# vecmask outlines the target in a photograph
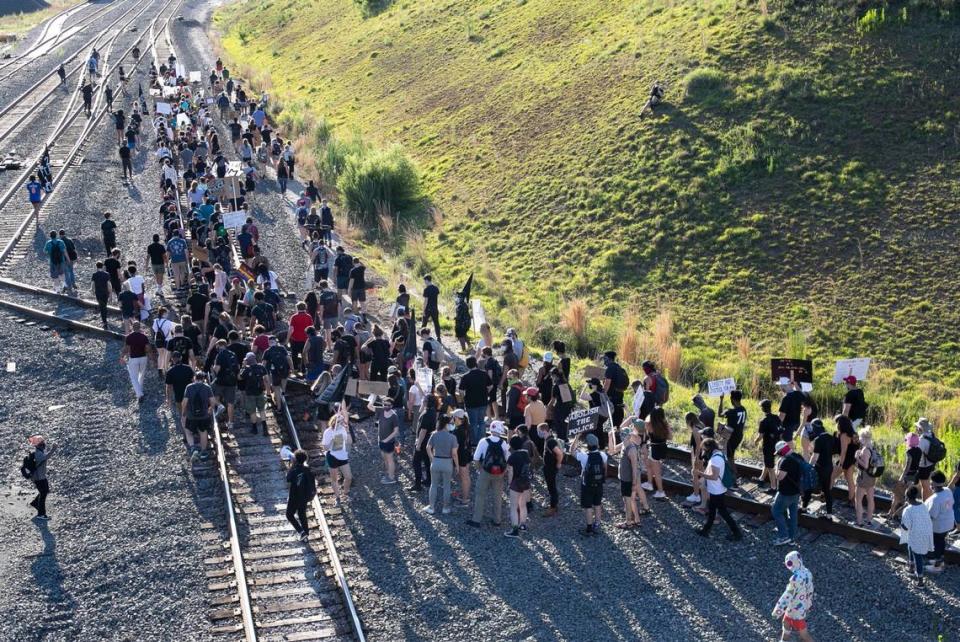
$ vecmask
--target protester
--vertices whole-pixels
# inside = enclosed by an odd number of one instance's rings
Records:
[[[662,407],[655,407],[646,420],[645,428],[649,442],[649,467],[647,472],[656,489],[653,496],[655,500],[666,501],[666,496],[664,489],[662,471],[662,462],[667,458],[667,441],[672,438],[672,431],[666,419],[665,413]]]
[[[610,456],[620,455],[618,467],[618,478],[620,482],[622,499],[624,503],[625,521],[616,526],[621,529],[632,529],[640,526],[639,516],[651,513],[645,493],[640,484],[640,447],[642,436],[629,424],[633,422],[629,418],[620,431],[622,439],[620,444],[608,444],[608,452]],[[638,498],[643,508],[642,513],[638,507]]]
[[[916,429],[920,436],[919,446],[923,454],[917,476],[918,481],[921,486],[923,499],[926,500],[932,493],[930,478],[936,466],[944,457],[946,452],[943,443],[935,436],[932,425],[926,417],[920,417],[915,425]]]
[[[428,495],[428,505],[425,510],[429,514],[434,514],[438,501],[442,499],[442,514],[449,514],[452,510],[451,485],[453,477],[459,465],[457,438],[448,430],[451,426],[446,417],[441,417],[437,422],[436,429],[427,441],[426,450],[430,460],[430,487]]]
[[[946,476],[943,472],[938,470],[931,475],[933,490],[932,495],[924,501],[930,516],[932,525],[934,549],[932,554],[928,556],[929,563],[924,569],[929,572],[938,573],[944,571],[944,556],[946,548],[946,536],[954,528],[954,499],[953,494],[946,486]]]
[[[775,493],[777,488],[777,480],[774,473],[775,461],[775,446],[782,432],[780,418],[772,413],[772,403],[769,399],[765,399],[760,402],[761,411],[765,414],[758,424],[758,433],[754,443],[760,443],[763,465],[761,475],[753,481],[761,485],[769,485],[768,492]]]
[[[780,639],[784,641],[790,640],[793,634],[807,642],[812,642],[812,638],[809,633],[806,620],[813,605],[814,587],[811,573],[804,565],[799,553],[791,550],[785,557],[784,564],[791,573],[788,583],[773,610],[772,615],[782,621],[782,634]]]
[[[286,518],[294,528],[302,542],[307,542],[309,538],[309,525],[306,513],[307,504],[316,496],[316,484],[315,477],[308,465],[308,453],[302,449],[297,449],[294,453],[294,464],[287,473],[286,479],[289,486],[288,499],[286,507]]]
[[[507,433],[505,425],[499,421],[492,421],[489,428],[489,436],[480,440],[473,455],[473,460],[479,467],[476,489],[473,517],[465,523],[473,527],[481,527],[488,498],[492,495],[493,507],[493,525],[501,526],[502,518],[503,486],[509,452],[508,446],[504,439]]]
[[[348,431],[348,418],[342,410],[333,417],[333,423],[324,430],[322,438],[322,445],[326,452],[326,461],[329,472],[331,485],[335,499],[338,504],[348,496],[352,480],[352,473],[349,461],[349,451],[352,445],[352,440]]]
[[[829,517],[833,512],[833,500],[831,484],[833,465],[833,458],[835,438],[825,430],[822,420],[816,418],[812,423],[812,431],[813,445],[811,457],[809,463],[816,472],[819,488],[823,495],[825,507],[821,517]],[[806,509],[811,499],[813,489],[808,489],[803,491],[802,500],[802,508]]]
[[[855,456],[858,470],[855,499],[856,526],[873,527],[874,501],[874,492],[877,478],[882,474],[884,468],[883,461],[873,446],[871,429],[867,428],[858,430],[858,435],[861,446]],[[863,508],[864,498],[866,502],[866,514],[864,517]]]
[[[368,409],[376,415],[376,423],[378,427],[378,443],[384,465],[384,473],[381,477],[381,484],[389,485],[397,483],[394,457],[396,444],[399,433],[399,414],[394,408],[392,398],[388,397],[382,400],[382,405],[377,407],[372,400],[368,405]]]
[[[512,528],[504,534],[507,538],[519,538],[521,530],[527,531],[527,506],[529,502],[532,474],[531,470],[532,466],[531,456],[525,446],[523,437],[518,435],[511,438],[510,443],[510,454],[507,460],[507,482],[510,498],[510,517]]]
[[[779,441],[775,447],[775,452],[778,457],[775,473],[778,480],[778,489],[771,510],[776,526],[779,537],[774,542],[774,546],[780,546],[794,544],[797,531],[798,513],[801,490],[800,485],[801,470],[800,465],[801,458],[797,454],[793,453],[791,443],[784,441]]]
[[[125,363],[138,404],[143,404],[144,390],[143,385],[148,362],[147,356],[150,346],[150,342],[146,335],[141,332],[141,325],[139,321],[133,321],[131,332],[126,335],[120,363]]]
[[[213,389],[208,385],[206,373],[198,370],[195,374],[193,383],[186,387],[181,405],[181,415],[185,418],[184,425],[184,434],[192,459],[208,460],[209,456],[208,445],[208,434],[212,429],[212,419],[215,406],[215,400]],[[195,442],[199,438],[200,445],[198,450]]]
[[[905,504],[905,496],[907,489],[917,485],[917,478],[923,453],[919,446],[920,436],[915,432],[911,432],[906,435],[904,440],[905,444],[904,463],[901,473],[894,485],[890,507],[886,515],[886,519],[894,519]]]
[[[726,508],[725,497],[727,486],[724,481],[725,476],[729,479],[733,476],[726,470],[731,463],[727,461],[716,440],[712,438],[705,438],[702,443],[703,459],[705,465],[702,475],[708,495],[708,511],[706,519],[703,525],[694,531],[699,535],[706,537],[712,528],[718,513],[731,531],[726,538],[732,541],[740,541],[744,535]]]
[[[926,556],[935,549],[933,535],[933,526],[930,514],[926,506],[922,503],[920,488],[914,486],[907,489],[906,494],[907,504],[903,511],[901,518],[901,526],[905,532],[905,538],[918,587],[922,587],[924,583],[923,573],[925,566]]]
[[[25,465],[24,474],[29,474],[29,479],[33,482],[38,494],[29,504],[38,512],[33,519],[49,520],[46,509],[46,500],[50,489],[47,474],[47,463],[57,450],[57,444],[52,443],[48,449],[44,438],[38,434],[29,438],[28,443],[34,447],[34,451],[28,455]]]
[[[544,478],[549,498],[549,506],[543,514],[544,517],[552,517],[557,514],[559,505],[559,491],[557,485],[557,476],[563,462],[563,449],[560,441],[547,423],[542,423],[537,428],[538,434],[544,445],[542,457]]]
[[[584,535],[599,535],[601,526],[602,514],[603,486],[606,476],[607,454],[599,449],[599,441],[593,433],[581,433],[576,435],[570,447],[570,451],[574,456],[581,467],[581,482],[580,495],[581,507],[584,512],[585,524]],[[587,452],[579,450],[580,442],[584,434],[586,435]]]

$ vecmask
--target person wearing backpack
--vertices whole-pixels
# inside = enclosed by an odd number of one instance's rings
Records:
[[[702,527],[694,530],[697,534],[704,537],[708,536],[717,515],[721,517],[730,529],[727,539],[737,542],[743,538],[743,533],[727,509],[725,503],[725,493],[735,480],[735,475],[730,468],[722,450],[715,439],[707,437],[701,443],[702,458],[705,464],[701,477],[704,481],[708,495],[707,514],[706,520]]]
[[[318,302],[320,309],[320,314],[322,321],[322,327],[325,334],[324,338],[327,345],[331,345],[331,331],[337,327],[340,316],[340,301],[337,293],[329,288],[329,281],[323,280],[317,284],[321,291],[318,298]]]
[[[238,360],[233,352],[228,349],[226,340],[220,338],[215,345],[216,354],[213,359],[211,371],[214,377],[213,384],[213,391],[218,403],[223,405],[227,412],[227,429],[232,431],[238,378],[240,369]]]
[[[443,350],[442,346],[438,340],[431,336],[429,329],[423,327],[420,331],[420,335],[422,343],[422,352],[424,361],[432,370],[437,371],[443,363]]]
[[[512,369],[507,372],[508,391],[506,405],[508,421],[508,429],[513,430],[525,423],[524,413],[529,402],[529,398],[525,394],[526,388],[523,383],[519,379],[518,370]]]
[[[929,572],[938,573],[944,571],[944,556],[946,548],[946,536],[954,527],[954,499],[953,494],[947,486],[947,479],[945,474],[938,470],[931,475],[931,480],[933,487],[933,494],[924,502],[931,519],[933,532],[934,550],[928,557],[928,563],[924,569]]]
[[[316,481],[313,473],[307,464],[308,460],[308,453],[302,449],[297,449],[294,453],[294,462],[287,474],[286,480],[289,485],[289,490],[286,508],[286,518],[294,528],[302,542],[307,542],[309,538],[309,525],[306,513],[307,505],[316,497]]]
[[[38,492],[37,496],[30,502],[30,506],[37,510],[37,514],[33,519],[49,520],[46,510],[46,499],[49,493],[49,483],[47,477],[47,463],[57,449],[57,445],[52,443],[48,450],[44,438],[38,434],[28,439],[28,443],[34,447],[34,451],[25,457],[21,470],[24,477],[32,481]]]
[[[776,526],[779,537],[774,542],[775,546],[794,544],[797,530],[799,500],[801,492],[801,477],[802,473],[800,465],[802,458],[793,452],[790,442],[780,441],[775,445],[775,453],[779,457],[775,471],[778,482],[778,489],[771,510]]]
[[[472,518],[466,522],[470,527],[481,527],[488,497],[492,494],[493,502],[493,522],[495,526],[500,526],[502,522],[502,509],[504,476],[509,456],[508,446],[504,439],[507,433],[505,425],[500,421],[492,421],[488,430],[489,435],[485,438],[480,440],[474,453],[473,459],[480,468],[476,485],[475,505]]]
[[[48,258],[50,279],[52,279],[55,292],[61,293],[65,291],[66,287],[62,282],[65,274],[67,257],[67,252],[65,244],[57,235],[57,231],[51,231],[49,234],[49,239],[44,246],[44,252]]]
[[[438,499],[442,499],[442,515],[450,514],[452,510],[452,504],[451,485],[453,477],[459,465],[457,437],[451,432],[452,420],[445,416],[439,418],[436,425],[436,429],[427,441],[426,452],[430,460],[430,476],[431,482],[428,495],[428,505],[424,510],[429,514],[434,514],[437,506]]]
[[[595,535],[600,533],[602,513],[603,486],[606,476],[607,453],[599,449],[599,441],[594,433],[587,432],[577,434],[570,446],[570,452],[581,466],[581,486],[580,491],[581,507],[584,511],[585,524],[584,535]],[[587,447],[586,452],[579,448],[584,435]]]
[[[809,465],[813,467],[817,476],[818,486],[823,495],[825,506],[824,512],[819,516],[824,517],[831,515],[833,510],[833,501],[831,483],[833,468],[834,438],[832,434],[827,433],[821,419],[814,419],[811,423],[812,452]],[[812,497],[813,487],[802,492],[802,507],[806,509]]]
[[[932,493],[930,478],[937,464],[946,458],[946,448],[944,443],[934,435],[932,423],[926,418],[921,416],[915,424],[917,431],[920,435],[920,441],[919,446],[923,454],[921,460],[917,478],[921,486],[923,500],[929,498]]]
[[[624,395],[630,383],[627,371],[616,361],[617,353],[611,350],[604,353],[603,362],[605,369],[603,381],[603,389],[610,401],[612,408],[612,425],[618,427],[622,424],[625,416],[624,403]]]
[[[269,346],[263,355],[263,362],[271,376],[270,388],[273,398],[274,408],[281,408],[281,395],[285,392],[288,379],[293,369],[293,362],[286,348],[278,342],[277,338],[271,335],[268,340]]]
[[[532,481],[532,463],[530,454],[524,444],[524,438],[518,435],[511,438],[510,443],[510,454],[507,460],[507,484],[509,489],[511,530],[504,533],[507,538],[519,538],[521,530],[527,531],[527,504],[529,500]]]
[[[644,372],[643,385],[644,390],[650,391],[653,395],[655,404],[659,406],[666,404],[669,399],[669,384],[667,380],[657,369],[655,365],[652,361],[647,360],[642,363],[641,367]]]
[[[207,374],[199,370],[194,373],[193,383],[186,387],[181,405],[181,415],[184,419],[184,434],[192,459],[208,460],[209,456],[208,447],[208,433],[212,427],[212,416],[215,405],[215,400],[213,390],[207,382]],[[199,451],[196,446],[196,438],[199,437],[200,446]]]
[[[867,427],[857,431],[861,445],[855,456],[858,472],[856,483],[855,508],[857,526],[873,527],[874,501],[874,492],[877,479],[882,475],[884,468],[883,456],[873,447],[871,429]],[[866,515],[864,520],[863,507],[864,498],[867,505]]]
[[[249,351],[244,358],[244,366],[239,375],[239,381],[244,392],[244,407],[251,425],[251,434],[258,434],[258,422],[262,422],[263,434],[267,434],[265,406],[266,398],[265,393],[269,385],[267,368],[257,362],[255,354]]]

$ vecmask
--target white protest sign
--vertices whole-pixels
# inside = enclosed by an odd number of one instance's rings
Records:
[[[162,92],[163,97],[168,98],[175,97],[177,94],[177,88],[174,86],[164,86]]]
[[[805,382],[800,382],[801,391],[804,392],[810,392],[813,390],[813,386],[811,383]]]
[[[150,88],[149,91],[149,95],[154,96],[160,96],[163,94],[162,93],[161,89],[155,88]]]
[[[186,73],[185,68],[182,63],[178,62],[175,65],[175,70],[178,77],[185,77]]]
[[[472,323],[474,332],[479,332],[482,324],[486,323],[485,313],[482,304],[479,300],[475,299],[471,301],[472,309]]]
[[[241,210],[239,211],[234,211],[223,213],[223,219],[224,227],[230,229],[239,229],[245,222],[247,217],[247,213]]]
[[[416,368],[416,382],[425,394],[430,394],[433,389],[433,371],[429,368]]]
[[[189,71],[189,82],[194,83],[200,83],[202,80],[201,71]]]
[[[737,388],[736,381],[732,378],[727,378],[708,382],[708,396],[717,397],[730,393]]]
[[[156,111],[161,114],[168,114],[166,115],[172,114],[172,109],[170,104],[165,102],[156,102]]]
[[[209,105],[214,103],[214,98],[210,97],[207,97],[206,100],[206,104],[208,104]]]
[[[190,120],[188,116],[183,113],[177,114],[177,124],[178,128],[189,128],[190,124]]]
[[[871,360],[870,358],[855,358],[851,359],[838,360],[836,363],[832,383],[837,384],[842,383],[844,378],[848,376],[855,376],[859,382],[867,379],[869,367]]]

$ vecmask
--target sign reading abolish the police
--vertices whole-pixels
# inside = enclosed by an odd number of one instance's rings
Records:
[[[567,420],[568,424],[567,435],[571,438],[578,434],[595,428],[597,424],[597,419],[599,416],[599,406],[594,408],[578,410],[569,414]]]

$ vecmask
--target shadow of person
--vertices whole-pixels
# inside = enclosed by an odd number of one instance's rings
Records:
[[[56,555],[56,538],[49,528],[49,523],[45,520],[33,520],[40,534],[43,542],[43,549],[35,556],[31,565],[31,573],[39,591],[45,598],[49,614],[61,614],[66,617],[44,617],[44,621],[36,624],[46,633],[69,636],[73,627],[71,614],[76,611],[76,602],[64,585],[64,576]]]

